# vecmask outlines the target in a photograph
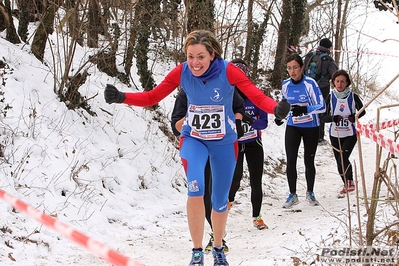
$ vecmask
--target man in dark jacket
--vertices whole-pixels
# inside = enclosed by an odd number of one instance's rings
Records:
[[[324,38],[320,40],[319,45],[316,50],[316,54],[320,55],[323,54],[327,54],[327,56],[323,56],[321,62],[321,68],[320,78],[316,79],[325,101],[330,92],[330,82],[333,72],[337,70],[338,68],[334,60],[330,55],[332,48],[332,42],[328,38]],[[325,123],[320,120],[319,133],[319,144],[325,141],[324,139]],[[305,67],[313,54],[313,51],[310,51],[305,57],[304,62]]]

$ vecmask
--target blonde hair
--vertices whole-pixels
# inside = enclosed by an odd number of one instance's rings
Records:
[[[203,44],[208,52],[211,54],[214,52],[216,58],[221,58],[222,52],[223,52],[222,48],[220,44],[217,40],[215,36],[212,32],[205,30],[194,30],[187,36],[184,45],[184,51],[186,55],[187,53],[188,46],[198,44]]]

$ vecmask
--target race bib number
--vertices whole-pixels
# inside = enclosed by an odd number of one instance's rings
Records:
[[[190,125],[191,129],[190,135],[196,138],[207,140],[216,140],[220,139],[224,137],[226,133],[225,120],[225,111],[223,105],[208,105],[202,106],[194,105],[190,105],[188,109],[188,124]]]
[[[253,129],[250,125],[246,123],[242,123],[242,124],[244,135],[238,140],[242,141],[251,139],[255,139],[258,138],[258,131]]]
[[[334,127],[334,131],[337,132],[350,132],[351,130],[351,125],[350,121],[346,118],[343,118],[342,120],[337,123],[335,123]]]
[[[304,123],[314,120],[313,119],[312,115],[308,114],[305,114],[305,115],[292,117],[293,124],[297,124]]]

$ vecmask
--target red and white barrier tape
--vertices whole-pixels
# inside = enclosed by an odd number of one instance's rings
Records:
[[[350,53],[358,54],[373,55],[385,56],[394,57],[399,57],[399,56],[390,54],[386,54],[373,52],[355,51],[345,50],[332,50],[332,52]],[[300,46],[290,46],[286,48],[292,52],[296,52],[301,49],[302,50],[309,51],[314,50],[316,49]]]
[[[66,224],[61,222],[25,203],[0,189],[0,198],[11,205],[16,209],[23,212],[40,223],[54,230],[75,242],[79,244],[88,250],[110,263],[114,265],[123,266],[143,266],[143,264],[133,261],[127,257],[121,254],[116,251],[109,248],[97,241],[92,239],[76,230],[73,229]]]
[[[379,127],[379,129],[384,129],[395,126],[399,125],[399,119],[394,119],[396,120],[386,121],[382,122]],[[375,124],[371,124],[367,125],[367,126],[375,130],[377,127],[377,125]]]
[[[387,138],[379,132],[376,132],[374,128],[372,127],[375,125],[363,125],[358,121],[357,120],[356,127],[357,133],[360,134],[365,135],[366,137],[371,139],[382,147],[387,150],[392,154],[393,154],[397,157],[399,157],[399,144]],[[393,125],[393,122],[389,124]],[[387,122],[386,127],[388,124]]]

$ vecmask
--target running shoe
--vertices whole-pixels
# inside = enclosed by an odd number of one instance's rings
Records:
[[[340,190],[340,194],[346,194],[348,192],[353,192],[355,189],[355,185],[353,181],[354,180],[348,180],[347,185],[344,185],[341,191]]]
[[[308,191],[306,194],[306,198],[308,201],[310,205],[314,206],[318,206],[319,204],[319,203],[316,199],[313,191]]]
[[[223,239],[222,238],[223,249],[225,254],[227,254],[229,251],[229,249],[225,240]]]
[[[268,227],[264,222],[260,215],[259,216],[254,218],[253,220],[253,224],[255,228],[260,229],[258,230],[268,229]]]
[[[204,255],[201,247],[197,249],[192,249],[192,258],[190,263],[189,266],[203,266],[204,264]]]
[[[213,253],[214,261],[214,266],[227,266],[229,265],[226,258],[223,247],[219,249],[215,247],[214,246],[212,253]]]
[[[213,233],[210,233],[210,238],[208,243],[206,247],[205,248],[205,253],[207,254],[211,251],[212,251],[214,239],[213,237]],[[222,241],[224,249],[224,253],[227,254],[229,251],[229,249],[225,240],[223,238]]]
[[[286,201],[282,207],[285,208],[290,208],[294,205],[298,204],[299,202],[297,195],[298,194],[292,194],[290,193]]]
[[[355,190],[355,184],[353,180],[348,180],[348,192],[351,192]]]
[[[208,234],[210,235],[210,238],[208,243],[205,248],[205,253],[207,254],[211,251],[212,251],[214,239],[213,237],[213,233]]]

